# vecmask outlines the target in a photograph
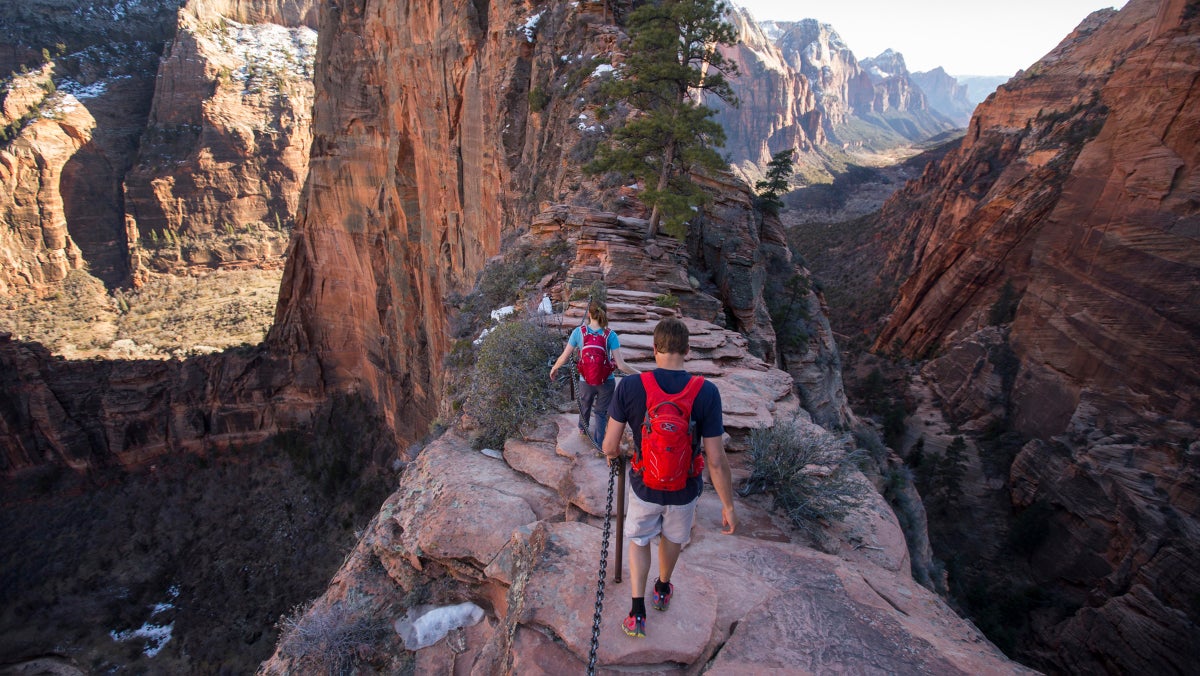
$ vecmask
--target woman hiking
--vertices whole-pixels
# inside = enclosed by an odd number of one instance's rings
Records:
[[[613,373],[618,369],[624,373],[635,374],[640,372],[626,363],[619,352],[620,343],[617,333],[609,329],[606,306],[595,299],[589,302],[587,313],[587,323],[577,327],[573,330],[563,351],[550,371],[550,378],[554,379],[558,370],[576,350],[580,351],[578,366],[580,381],[578,385],[579,418],[578,427],[581,435],[588,436],[598,448],[602,445],[608,421],[608,408],[614,391],[615,379]],[[590,413],[594,421],[589,430],[588,422]]]

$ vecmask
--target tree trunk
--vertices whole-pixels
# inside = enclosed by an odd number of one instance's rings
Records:
[[[660,196],[665,190],[669,181],[671,168],[673,164],[675,151],[675,143],[673,139],[668,144],[664,151],[663,164],[661,168],[658,183],[656,190]],[[661,218],[661,210],[656,202],[652,209],[647,235],[647,238],[653,238],[657,237],[659,223]]]

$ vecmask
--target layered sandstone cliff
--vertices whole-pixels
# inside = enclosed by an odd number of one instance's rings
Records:
[[[138,160],[125,179],[124,200],[135,277],[150,271],[179,273],[190,267],[221,267],[255,265],[281,265],[288,229],[293,224],[307,170],[311,131],[312,81],[316,47],[316,10],[313,2],[289,2],[254,4],[206,0],[187,3],[180,13],[176,34],[159,65],[153,105],[138,154]]]
[[[901,55],[890,50],[873,59],[858,60],[831,26],[809,19],[797,22],[755,21],[746,10],[736,11],[729,16],[738,36],[738,45],[722,49],[741,74],[730,81],[741,104],[735,108],[718,101],[709,101],[727,134],[726,147],[734,167],[756,181],[773,154],[788,148],[795,150],[798,163],[822,172],[830,154],[843,150],[879,151],[924,140],[953,128],[955,124],[931,106],[908,72]]]
[[[739,67],[739,76],[730,79],[739,100],[739,106],[734,108],[718,101],[708,102],[718,113],[716,117],[726,132],[726,147],[730,152],[731,162],[746,175],[757,178],[774,153],[790,147],[803,155],[811,153],[827,142],[823,121],[826,113],[818,103],[818,94],[806,76],[799,71],[748,12],[740,9],[731,15],[731,22],[737,33],[738,44],[723,49],[725,56]]]
[[[38,71],[14,79],[4,96],[2,124],[14,137],[0,152],[0,256],[0,294],[8,294],[16,290],[45,290],[65,278],[68,271],[85,267],[82,253],[68,233],[65,201],[61,189],[65,164],[89,141],[96,124],[95,119],[72,97],[49,94],[47,90],[53,68],[49,64]]]
[[[911,77],[926,95],[931,107],[942,113],[958,126],[964,127],[968,124],[976,105],[969,96],[969,86],[962,83],[939,66],[929,71],[912,73]]]
[[[924,374],[960,424],[1001,424],[1027,440],[1009,475],[1014,507],[1048,509],[1048,535],[1032,558],[1034,582],[1063,595],[1068,612],[1043,616],[1029,654],[1051,668],[1085,671],[1115,664],[1122,670],[1187,669],[1199,637],[1195,604],[1183,600],[1197,588],[1171,571],[1196,566],[1194,508],[1200,489],[1193,458],[1200,411],[1200,372],[1195,367],[1200,331],[1195,309],[1200,269],[1196,205],[1200,95],[1200,21],[1193,4],[1172,0],[1132,0],[1121,12],[1096,12],[1045,58],[1014,78],[978,108],[962,145],[889,201],[882,216],[899,234],[886,271],[904,280],[892,316],[875,344],[878,350],[899,346],[907,356],[938,356]],[[1012,324],[1006,341],[983,336],[993,323]],[[976,358],[962,362],[969,344],[983,345]]]

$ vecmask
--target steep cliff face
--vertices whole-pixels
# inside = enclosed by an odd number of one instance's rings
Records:
[[[20,289],[42,294],[66,277],[68,271],[85,267],[82,253],[68,232],[65,201],[62,188],[64,165],[89,141],[96,121],[73,97],[48,95],[45,86],[50,82],[52,67],[47,66],[37,72],[15,79],[4,98],[4,128],[13,130],[16,138],[0,150],[0,260],[0,293],[7,294]],[[34,118],[25,124],[21,120],[28,117]]]
[[[756,21],[744,9],[730,15],[741,41],[725,53],[739,68],[741,75],[730,80],[742,105],[735,109],[715,101],[710,102],[727,133],[727,148],[735,168],[756,180],[773,153],[793,147],[800,164],[808,164],[820,170],[829,155],[840,150],[876,151],[923,140],[952,128],[954,124],[928,104],[925,95],[909,75],[900,54],[890,51],[860,63],[831,26],[809,19],[797,22]]]
[[[1006,346],[1013,359],[992,359],[997,378],[976,377],[981,369],[927,367],[936,390],[964,424],[984,415],[1000,420],[1029,442],[1020,453],[1009,476],[1014,507],[1048,509],[1050,534],[1032,557],[1034,580],[1062,593],[1073,610],[1041,620],[1034,655],[1052,668],[1086,670],[1117,663],[1122,670],[1186,668],[1197,640],[1194,586],[1172,576],[1167,560],[1194,569],[1198,556],[1192,541],[1198,485],[1194,460],[1200,376],[1194,365],[1200,337],[1195,299],[1200,291],[1200,251],[1196,139],[1200,134],[1200,22],[1193,2],[1133,0],[1121,12],[1098,11],[1041,61],[1003,86],[977,110],[963,144],[886,204],[883,218],[899,232],[887,270],[906,279],[875,349],[899,346],[909,356],[953,354],[992,323],[1012,323]],[[1000,406],[980,405],[979,387],[999,389]],[[1161,646],[1153,655],[1138,646]]]
[[[150,271],[178,273],[192,266],[279,265],[307,171],[311,132],[312,72],[316,48],[316,15],[314,2],[251,4],[204,1],[190,2],[180,11],[177,32],[159,66],[153,105],[135,164],[125,180],[125,204],[135,277]]]
[[[25,135],[19,146],[56,164],[45,169],[63,207],[36,215],[3,195],[12,231],[41,227],[39,219],[62,219],[89,272],[111,288],[141,281],[149,271],[181,272],[190,267],[279,266],[307,170],[316,16],[313,2],[291,1],[252,3],[195,0],[174,15],[179,3],[159,1],[85,3],[55,0],[5,15],[19,39],[10,56],[24,62],[50,57],[55,87],[43,84],[50,95],[14,84],[7,96],[9,113],[37,104],[32,114],[71,121],[59,111],[78,107],[94,120],[86,129],[80,127],[72,153],[57,147],[39,148],[39,138],[53,144],[52,138],[22,132],[27,125],[5,121],[6,137]],[[35,293],[51,293],[55,287],[52,277],[18,285]],[[12,260],[39,256],[37,251],[15,248],[7,252]],[[161,41],[172,36],[165,58]]]
[[[726,147],[730,152],[731,162],[747,175],[757,177],[774,154],[789,147],[803,155],[808,154],[827,142],[823,121],[825,114],[817,102],[817,94],[807,77],[803,75],[745,10],[740,10],[731,15],[731,22],[737,31],[738,43],[732,47],[722,48],[726,57],[739,66],[739,76],[732,80],[740,104],[736,109],[716,100],[707,103],[718,112],[717,119],[726,131]]]
[[[812,19],[806,19],[799,22],[763,22],[767,32],[775,41],[785,60],[805,76],[817,93],[818,103],[825,112],[824,121],[828,133],[849,120],[855,109],[868,107],[873,96],[873,88],[868,75],[861,68],[855,56],[832,27]]]
[[[928,97],[909,72],[902,55],[889,49],[875,57],[861,60],[861,67],[871,77],[874,93],[869,109],[856,111],[860,117],[879,116],[884,123],[911,141],[922,141],[949,129],[954,125],[948,118],[930,104]]]

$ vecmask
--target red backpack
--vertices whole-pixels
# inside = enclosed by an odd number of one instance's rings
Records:
[[[704,468],[704,458],[695,442],[690,421],[692,407],[704,381],[702,377],[692,376],[683,390],[676,395],[668,395],[660,387],[652,372],[646,371],[641,374],[641,380],[646,392],[646,413],[642,426],[640,449],[636,449],[632,464],[634,472],[639,473],[646,487],[657,490],[676,491],[684,489],[688,478],[699,476]]]
[[[589,332],[586,325],[581,325],[582,346],[577,366],[579,373],[588,384],[595,386],[603,384],[616,369],[608,349],[608,343],[610,330],[606,328],[599,334]]]

